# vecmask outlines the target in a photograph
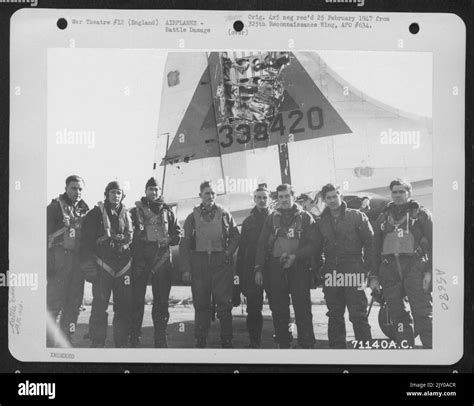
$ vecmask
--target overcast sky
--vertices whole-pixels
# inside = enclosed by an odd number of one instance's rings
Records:
[[[126,182],[128,186],[126,204],[130,207],[142,194],[146,180],[151,176],[160,107],[160,100],[166,52],[156,50],[93,49],[49,49],[48,63],[48,201],[64,191],[64,179],[71,174],[81,175],[85,180],[84,198],[91,206],[103,198],[103,191],[108,181],[118,178]],[[329,66],[349,82],[370,96],[401,110],[425,116],[431,116],[432,91],[431,55],[427,53],[325,52],[319,53]],[[80,132],[82,144],[69,145],[64,137],[69,131]]]

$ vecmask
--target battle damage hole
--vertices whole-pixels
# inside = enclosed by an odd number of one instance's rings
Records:
[[[418,23],[412,23],[411,25],[410,23],[409,29],[410,33],[415,34],[417,34],[419,32],[420,28]]]
[[[233,27],[236,32],[241,32],[243,30],[244,26],[243,22],[239,20],[238,20],[234,22]]]
[[[62,30],[64,30],[67,26],[68,24],[66,19],[64,18],[60,18],[59,20],[58,18],[57,24],[58,28]]]

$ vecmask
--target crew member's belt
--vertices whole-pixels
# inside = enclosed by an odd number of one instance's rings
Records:
[[[146,239],[141,239],[140,242],[148,246],[156,246],[159,248],[165,248],[169,246],[169,243],[167,242],[161,243],[157,241],[150,241]]]
[[[362,260],[362,256],[356,254],[354,255],[335,256],[327,257],[325,259],[325,263],[334,265],[351,263],[358,262]]]
[[[401,253],[397,255],[395,254],[388,254],[382,255],[382,258],[387,260],[391,259],[395,259],[396,256],[401,257],[412,257],[416,255],[417,255],[422,258],[424,254],[423,253],[422,249],[419,247],[412,253],[414,254],[405,253]]]
[[[98,257],[96,257],[95,260],[98,265],[112,276],[116,278],[121,276],[127,272],[130,269],[131,265],[131,260],[117,273],[115,273],[113,269],[107,264]]]

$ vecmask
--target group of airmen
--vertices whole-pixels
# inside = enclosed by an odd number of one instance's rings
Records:
[[[326,207],[317,215],[305,210],[296,203],[295,190],[288,183],[276,187],[276,202],[265,184],[260,184],[253,194],[255,205],[239,230],[231,213],[216,202],[215,188],[209,180],[201,183],[199,193],[202,202],[193,208],[181,228],[173,211],[162,199],[160,186],[154,177],[146,182],[144,195],[130,211],[123,205],[124,189],[118,181],[112,181],[105,187],[104,200],[91,209],[81,198],[85,181],[75,174],[66,179],[65,192],[49,204],[47,210],[48,254],[47,281],[47,309],[54,324],[71,345],[84,295],[84,279],[92,284],[92,303],[88,335],[93,348],[104,348],[107,334],[109,302],[113,292],[113,339],[116,347],[139,347],[144,313],[146,288],[150,280],[153,294],[152,318],[154,327],[154,347],[167,348],[168,303],[173,280],[171,246],[179,246],[179,263],[183,282],[191,285],[193,306],[195,311],[194,332],[195,348],[206,348],[211,321],[216,316],[219,321],[222,348],[233,348],[232,310],[236,303],[236,290],[246,298],[248,348],[260,348],[263,323],[262,308],[266,294],[272,315],[274,338],[280,348],[291,348],[293,337],[290,309],[292,305],[297,329],[297,348],[315,348],[311,297],[310,292],[314,275],[320,274],[327,310],[329,348],[347,348],[345,313],[347,307],[356,342],[372,342],[372,337],[367,312],[368,303],[364,288],[352,282],[362,280],[375,292],[382,289],[395,330],[395,342],[403,348],[414,348],[415,337],[419,335],[424,348],[432,348],[432,309],[431,288],[432,266],[432,221],[430,212],[411,198],[412,188],[408,180],[396,179],[390,183],[391,201],[383,209],[373,227],[364,211],[348,208],[338,188],[331,184],[324,185],[319,195]],[[56,345],[53,334],[48,332],[48,346]]]

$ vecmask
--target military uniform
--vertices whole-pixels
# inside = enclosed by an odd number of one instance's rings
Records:
[[[432,348],[432,302],[431,293],[423,291],[423,276],[425,272],[431,272],[432,266],[432,222],[430,212],[421,206],[415,200],[411,200],[406,204],[398,206],[392,202],[386,205],[376,221],[374,243],[375,247],[374,251],[375,273],[379,278],[392,320],[395,326],[396,340],[400,344],[404,339],[409,346],[414,346],[414,330],[419,333],[424,348]],[[411,313],[407,308],[404,296],[408,297]]]
[[[313,217],[306,212],[301,210],[297,205],[293,205],[289,210],[278,209],[268,216],[264,224],[258,243],[255,263],[256,269],[263,269],[264,265],[268,266],[268,271],[266,285],[269,292],[269,299],[276,332],[276,338],[281,348],[289,348],[292,337],[289,326],[290,318],[290,294],[293,305],[298,333],[298,344],[304,348],[311,348],[315,342],[312,319],[310,291],[311,281],[311,274],[309,268],[309,262],[314,243]],[[280,262],[280,258],[283,253],[296,255],[296,262],[288,269],[284,269]]]
[[[89,212],[84,221],[82,237],[81,265],[86,273],[86,280],[92,283],[93,302],[89,324],[89,333],[93,347],[104,347],[106,337],[109,300],[113,291],[113,306],[114,316],[113,320],[114,340],[115,347],[126,347],[131,323],[132,294],[131,285],[131,256],[130,245],[134,231],[129,213],[124,205],[120,204],[116,210],[107,202],[101,202]]]
[[[133,304],[131,334],[131,343],[134,347],[138,342],[141,332],[144,310],[146,287],[151,274],[151,282],[153,297],[152,317],[155,331],[154,332],[155,347],[167,347],[166,329],[169,318],[168,303],[172,280],[171,252],[170,246],[176,245],[180,242],[181,229],[170,207],[160,201],[150,202],[144,196],[131,211],[132,220],[134,225],[134,239],[132,247],[132,296]]]
[[[183,272],[191,272],[192,278],[192,289],[193,303],[195,310],[195,336],[199,346],[204,346],[207,337],[213,310],[213,302],[215,303],[217,317],[220,321],[222,346],[230,346],[232,341],[232,300],[234,272],[230,258],[237,248],[239,240],[239,232],[231,214],[219,205],[215,204],[208,210],[202,204],[193,208],[193,212],[186,218],[184,225],[184,235],[180,243],[180,262]],[[228,258],[225,253],[226,249],[229,254]]]
[[[84,277],[79,266],[79,245],[82,223],[89,208],[83,200],[79,200],[76,204],[72,203],[65,192],[50,203],[47,208],[47,222],[48,244],[47,257],[48,261],[47,274],[47,308],[53,320],[57,319],[60,314],[60,327],[68,339],[75,331],[78,317],[83,298],[84,288]]]
[[[254,269],[258,240],[265,221],[270,213],[269,208],[260,210],[254,206],[249,216],[242,222],[241,235],[237,259],[237,273],[239,277],[239,284],[240,290],[246,298],[246,307],[247,315],[246,324],[250,339],[251,345],[260,346],[263,323],[262,311],[263,305],[263,287],[259,286],[255,283],[255,276]],[[268,267],[264,267],[264,281],[266,281]]]
[[[324,253],[324,263],[321,274],[323,278],[323,288],[326,304],[328,308],[328,336],[330,348],[346,348],[346,331],[344,317],[346,306],[349,312],[349,319],[352,323],[356,340],[365,342],[372,339],[367,314],[367,298],[363,289],[355,284],[347,283],[351,286],[340,286],[334,281],[327,283],[334,274],[341,275],[342,285],[346,285],[345,281],[363,281],[372,267],[373,231],[367,216],[358,210],[348,208],[344,200],[341,205],[339,217],[333,217],[328,206],[323,212],[316,225],[316,254]]]
[[[320,273],[320,269],[322,266],[323,260],[322,255],[313,253],[310,258],[310,271],[312,276],[311,289],[315,289],[321,285],[322,281]],[[309,210],[305,210],[313,217],[315,224],[319,218],[321,213],[317,207],[314,207]]]

